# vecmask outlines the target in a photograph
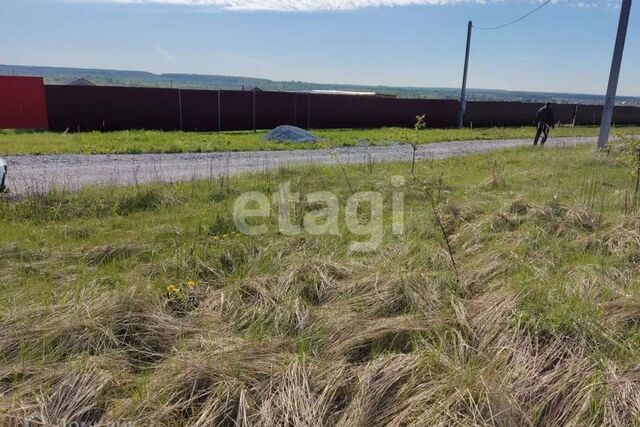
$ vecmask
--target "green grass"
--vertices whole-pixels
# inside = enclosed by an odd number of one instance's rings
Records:
[[[350,193],[341,169],[316,166],[298,167],[252,175],[186,183],[52,193],[0,204],[0,425],[20,424],[24,414],[34,414],[36,420],[98,422],[131,421],[141,425],[230,425],[246,423],[268,425],[632,425],[638,418],[640,339],[640,213],[631,211],[634,177],[617,148],[603,154],[585,146],[568,149],[518,149],[417,164],[415,180],[407,163],[345,167],[354,191],[379,191],[385,196],[385,236],[379,249],[370,253],[350,253],[348,245],[355,237],[341,224],[342,236],[280,235],[275,215],[265,221],[271,231],[262,236],[237,235],[231,215],[234,200],[245,191],[275,192],[280,183],[289,181],[293,192],[332,191],[344,206]],[[395,238],[390,230],[391,177],[405,176],[406,235]],[[313,207],[297,203],[292,212],[296,220]],[[443,238],[450,240],[457,271],[453,266]]]
[[[323,139],[321,143],[305,144],[264,142],[262,138],[265,132],[201,133],[147,131],[129,131],[106,133],[97,132],[64,134],[56,133],[36,133],[8,131],[0,131],[0,155],[81,153],[82,154],[116,154],[201,152],[271,150],[316,149],[324,146],[337,147],[354,145],[363,141],[373,144],[382,145],[399,140],[398,136],[408,130],[395,128],[385,128],[372,130],[317,130],[313,132]],[[429,129],[421,132],[420,143],[429,143],[446,141],[533,138],[535,131],[532,127],[516,127],[512,128],[456,129]],[[596,136],[599,130],[594,127],[561,127],[552,131],[552,137],[573,136]],[[640,127],[619,127],[615,133],[620,134],[640,134]]]

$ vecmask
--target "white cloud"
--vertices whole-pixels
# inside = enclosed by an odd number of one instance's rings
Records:
[[[155,46],[155,52],[162,57],[165,62],[176,62],[176,58],[167,51],[161,47],[159,46]]]
[[[478,3],[483,4],[492,3],[517,2],[542,3],[543,0],[90,0],[116,3],[135,4],[175,5],[190,6],[212,7],[220,9],[235,11],[327,11],[352,10],[370,7],[383,7],[417,5],[450,5],[464,3]],[[579,4],[583,3],[593,3],[593,1],[563,0],[553,0],[553,2],[566,1]]]

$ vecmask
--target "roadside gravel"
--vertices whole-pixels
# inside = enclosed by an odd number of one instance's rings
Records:
[[[200,178],[239,174],[302,164],[318,164],[353,163],[410,161],[412,151],[410,146],[397,144],[388,146],[361,146],[337,148],[337,159],[327,150],[268,151],[217,153],[141,154],[131,155],[60,155],[14,156],[4,158],[8,164],[8,185],[14,195],[42,192],[57,188],[73,191],[90,185],[125,185],[154,182],[174,182]],[[531,145],[530,140],[489,140],[485,141],[461,141],[436,143],[419,146],[417,153],[417,159],[437,159],[513,147]],[[591,137],[574,137],[549,140],[546,148],[591,143],[595,144],[596,139]]]

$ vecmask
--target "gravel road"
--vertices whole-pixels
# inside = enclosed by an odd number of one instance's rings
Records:
[[[335,164],[337,160],[326,150],[302,150],[298,151],[263,151],[247,152],[114,155],[61,155],[13,156],[4,158],[9,163],[8,185],[14,195],[43,192],[53,188],[59,188],[73,191],[85,186],[98,185],[123,185],[152,182],[171,182],[264,170],[297,164]],[[420,146],[417,152],[417,159],[436,159],[532,144],[530,140],[490,140],[486,141],[461,141],[436,143]],[[411,160],[411,146],[398,144],[387,146],[355,146],[336,149],[339,161],[346,163],[386,162]],[[596,138],[559,138],[548,141],[546,148],[596,142]]]

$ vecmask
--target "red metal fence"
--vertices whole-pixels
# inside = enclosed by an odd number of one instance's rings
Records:
[[[536,103],[502,102],[468,102],[465,117],[465,125],[476,127],[509,126],[520,126],[533,124],[537,110],[542,106]],[[568,104],[554,104],[553,107],[557,121],[563,124],[588,125],[599,125],[601,118],[603,107],[598,105]],[[618,106],[614,110],[613,123],[620,125],[640,124],[640,107]]]
[[[48,128],[54,131],[108,131],[132,129],[182,130],[187,131],[226,131],[268,129],[285,124],[308,128],[373,128],[389,126],[413,127],[416,115],[426,114],[426,126],[445,128],[455,126],[459,102],[451,100],[403,99],[371,96],[339,95],[252,91],[222,91],[121,87],[75,86],[44,86],[41,78],[0,77],[0,128]],[[465,125],[476,127],[532,125],[539,104],[511,102],[468,102]],[[597,125],[600,121],[602,106],[588,105],[556,104],[554,108],[559,121],[566,124]],[[616,107],[614,117],[615,124],[640,124],[640,107]]]
[[[42,78],[30,77],[22,77],[0,76],[0,129],[48,129],[47,108],[45,103],[44,84]]]
[[[227,131],[261,129],[270,129],[283,124],[295,125],[306,128],[371,128],[389,126],[412,126],[417,115],[427,114],[427,125],[434,127],[449,127],[455,123],[458,102],[448,100],[424,100],[402,99],[367,96],[333,95],[254,91],[218,91],[116,87],[66,86],[46,86],[46,95],[49,112],[49,128],[58,132],[68,129],[75,131],[101,130],[106,131],[129,129],[151,129],[197,131]]]

